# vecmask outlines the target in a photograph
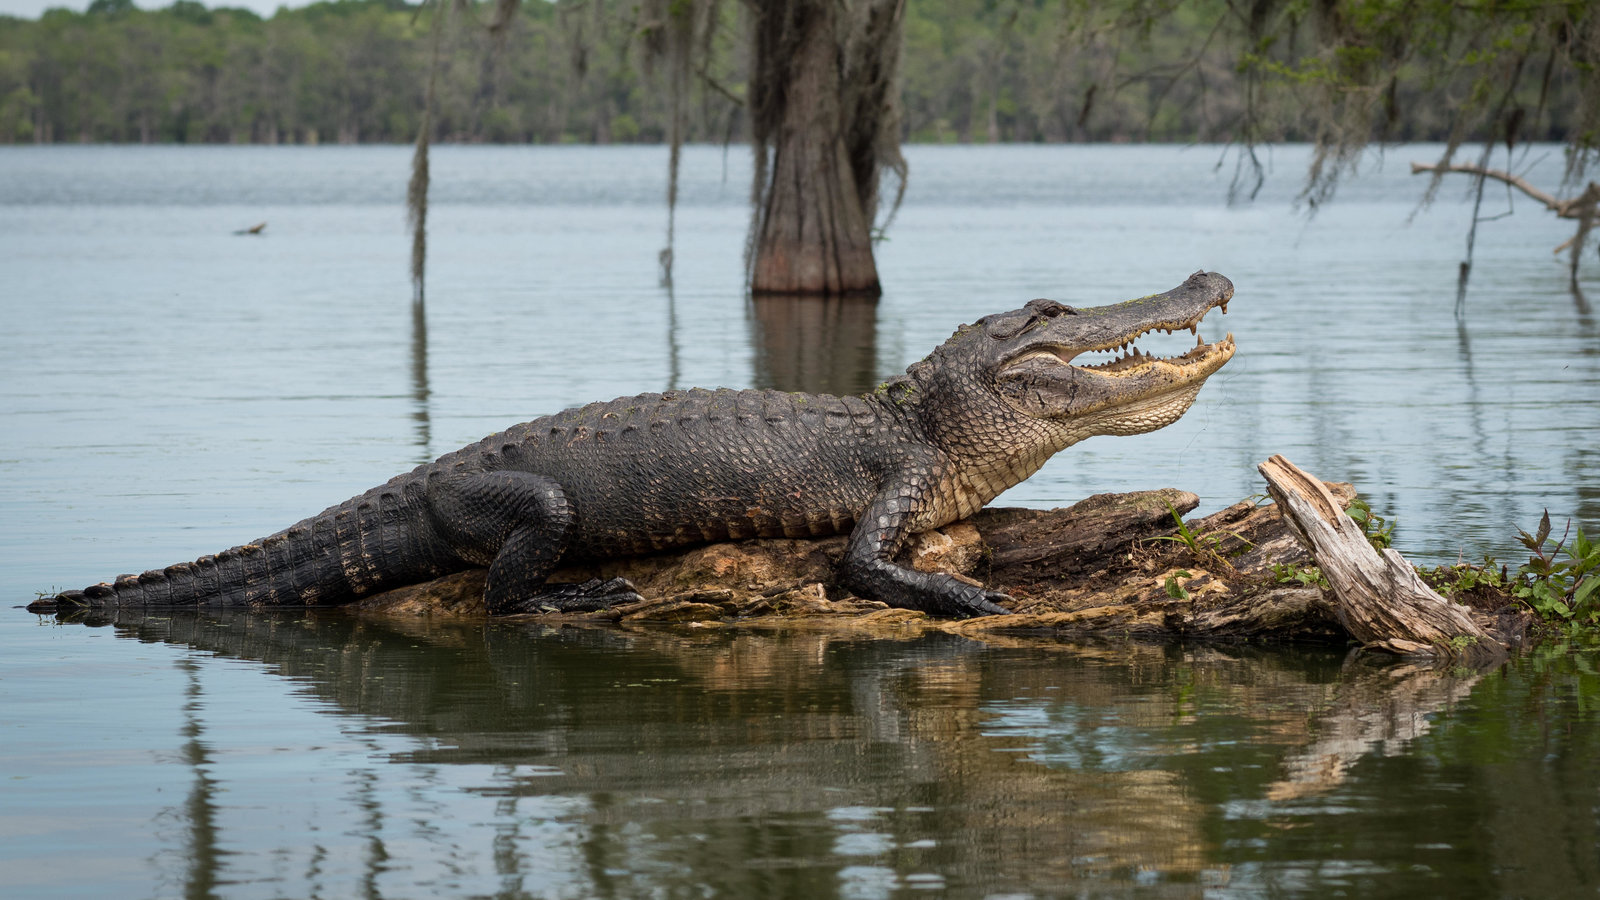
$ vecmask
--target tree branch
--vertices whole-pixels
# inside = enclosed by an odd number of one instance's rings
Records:
[[[1502,170],[1489,168],[1471,163],[1454,163],[1443,166],[1413,162],[1411,166],[1412,175],[1427,172],[1453,172],[1480,176],[1497,180],[1517,188],[1562,218],[1579,218],[1579,213],[1572,208],[1574,204],[1588,196],[1588,192],[1579,197],[1564,201],[1535,187],[1525,179]]]

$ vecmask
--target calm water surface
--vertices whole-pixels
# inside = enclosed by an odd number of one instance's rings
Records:
[[[912,148],[911,192],[879,255],[887,295],[875,305],[751,303],[740,292],[747,170],[744,153],[694,147],[686,158],[674,289],[659,286],[664,154],[659,148],[437,148],[428,311],[412,315],[401,202],[409,152],[400,148],[0,148],[0,588],[11,601],[177,561],[263,535],[505,425],[594,399],[687,385],[861,390],[919,358],[961,323],[1040,295],[1086,306],[1167,289],[1199,267],[1231,276],[1239,298],[1205,333],[1232,330],[1241,350],[1182,422],[1149,436],[1094,439],[1068,451],[999,502],[1054,507],[1100,491],[1175,486],[1198,492],[1205,513],[1262,490],[1254,464],[1278,452],[1325,478],[1352,481],[1400,525],[1398,546],[1420,561],[1515,555],[1512,528],[1531,526],[1542,509],[1600,524],[1600,325],[1549,252],[1571,232],[1526,203],[1482,226],[1466,319],[1451,316],[1469,209],[1457,184],[1421,213],[1406,162],[1435,148],[1392,150],[1312,220],[1291,210],[1306,151],[1281,148],[1256,204],[1229,208],[1217,148]],[[15,610],[0,619],[0,882],[31,896],[908,896],[1053,896],[1132,891],[1157,895],[1559,895],[1600,885],[1600,800],[1592,654],[1550,651],[1489,674],[1373,668],[1324,653],[778,635],[412,627],[324,616],[127,619],[102,628],[51,625]],[[1560,153],[1538,149],[1518,163],[1537,184],[1559,184]],[[231,235],[265,220],[263,237]]]

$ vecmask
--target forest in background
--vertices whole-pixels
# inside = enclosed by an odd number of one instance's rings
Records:
[[[87,13],[51,9],[36,21],[0,16],[0,142],[400,143],[414,141],[421,118],[429,52],[430,14],[400,0],[340,0],[280,11],[268,19],[242,9],[212,9],[188,0],[154,11],[138,10],[127,0],[96,0]],[[900,88],[902,137],[913,142],[1224,141],[1234,139],[1251,90],[1233,53],[1208,37],[1230,8],[1227,0],[1179,4],[1141,26],[1086,36],[1069,6],[1044,0],[910,0],[906,14]],[[641,46],[647,31],[630,3],[523,3],[512,26],[493,36],[486,26],[449,29],[433,127],[436,140],[461,142],[658,142],[665,139],[668,97]],[[726,4],[712,70],[697,72],[687,124],[689,141],[746,140],[742,100],[748,56],[738,3]],[[1383,140],[1445,140],[1450,134],[1449,112],[1472,86],[1465,75],[1459,80],[1404,81]],[[1576,121],[1577,90],[1556,82],[1534,131],[1523,139],[1565,141]],[[1306,140],[1313,136],[1291,99],[1249,135],[1254,140]],[[485,1],[459,13],[487,26],[494,3]]]

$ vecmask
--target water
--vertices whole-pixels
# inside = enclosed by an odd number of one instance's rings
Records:
[[[1490,675],[1342,665],[1338,652],[1063,644],[1046,638],[985,644],[941,636],[911,640],[810,632],[668,632],[356,621],[341,615],[126,618],[113,629],[6,626],[4,784],[0,798],[0,877],[17,896],[504,897],[1044,897],[1133,892],[1154,896],[1566,896],[1600,884],[1595,656],[1532,656]]]
[[[1217,148],[1105,147],[911,148],[912,189],[878,256],[887,293],[877,306],[751,303],[740,292],[748,165],[744,152],[692,147],[686,156],[673,291],[658,286],[665,153],[658,148],[437,148],[427,316],[412,317],[401,204],[409,154],[404,148],[0,148],[0,590],[15,601],[206,553],[262,535],[505,425],[593,399],[695,384],[860,390],[922,356],[958,324],[1041,295],[1085,306],[1170,288],[1198,267],[1224,272],[1240,289],[1225,320],[1241,350],[1180,424],[1139,438],[1096,438],[1069,450],[999,503],[1058,506],[1099,491],[1178,486],[1199,493],[1205,513],[1262,490],[1254,464],[1278,452],[1324,478],[1354,481],[1378,510],[1399,520],[1398,547],[1420,561],[1515,555],[1514,526],[1531,527],[1542,510],[1600,524],[1600,327],[1548,252],[1572,230],[1519,198],[1514,216],[1482,223],[1466,320],[1451,316],[1469,209],[1457,184],[1421,213],[1407,164],[1436,148],[1392,150],[1312,220],[1292,211],[1305,148],[1276,149],[1271,180],[1254,206],[1229,207]],[[1593,657],[1582,652],[1523,659],[1488,677],[1351,668],[1336,654],[789,635],[413,627],[321,617],[127,621],[110,630],[40,624],[18,611],[0,618],[0,882],[34,896],[827,896],[1160,894],[1557,894],[1598,883]],[[1560,153],[1538,147],[1524,162],[1536,184],[1559,183]],[[266,220],[262,237],[231,234]]]

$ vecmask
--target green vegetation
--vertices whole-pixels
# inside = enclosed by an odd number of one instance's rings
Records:
[[[1187,600],[1189,596],[1188,590],[1178,582],[1178,578],[1190,578],[1194,576],[1187,570],[1179,569],[1168,575],[1164,583],[1164,591],[1169,598],[1180,600]]]
[[[905,16],[900,71],[900,134],[912,141],[1200,141],[1319,140],[1330,146],[1329,173],[1339,168],[1341,147],[1374,139],[1498,139],[1505,133],[1592,147],[1597,137],[1594,63],[1600,20],[1588,2],[1403,4],[1378,0],[1340,0],[1324,4],[1264,0],[1242,7],[1217,0],[1088,2],[1084,0],[910,0]],[[145,12],[126,0],[97,0],[85,14],[52,9],[35,22],[0,16],[0,142],[411,142],[421,126],[432,14],[398,0],[335,0],[261,18],[245,9],[209,9],[192,0]],[[521,4],[511,28],[452,28],[445,42],[431,129],[440,140],[510,142],[660,142],[667,138],[670,100],[643,52],[660,30],[635,6],[536,2]],[[748,57],[738,4],[726,4],[685,106],[684,133],[692,142],[748,138],[742,102]],[[462,16],[485,27],[494,19],[494,2],[467,4]]]
[[[1227,530],[1217,530],[1197,532],[1186,523],[1173,505],[1168,503],[1169,512],[1176,525],[1176,534],[1155,537],[1151,540],[1168,541],[1181,544],[1188,549],[1196,562],[1225,574],[1235,573],[1235,568],[1228,559],[1229,554],[1224,552],[1225,540],[1230,537],[1242,543],[1236,553],[1254,547],[1252,543],[1236,532]]]
[[[1549,625],[1565,625],[1575,633],[1595,633],[1600,627],[1600,544],[1595,543],[1569,521],[1563,537],[1551,543],[1552,525],[1546,510],[1534,534],[1519,530],[1519,541],[1533,553],[1514,573],[1490,556],[1480,564],[1462,564],[1417,570],[1427,583],[1446,597],[1483,608],[1494,608],[1515,603],[1530,609]]]
[[[1318,566],[1299,566],[1291,564],[1272,564],[1271,568],[1276,582],[1282,584],[1298,583],[1302,586],[1331,587]]]
[[[1600,547],[1588,540],[1579,525],[1574,534],[1569,520],[1567,533],[1553,544],[1549,544],[1551,524],[1546,510],[1535,534],[1519,531],[1519,540],[1533,553],[1528,562],[1518,568],[1516,577],[1509,582],[1511,594],[1547,619],[1559,619],[1590,627],[1600,624]]]
[[[1380,552],[1391,547],[1393,543],[1393,531],[1395,526],[1393,522],[1373,512],[1368,504],[1360,498],[1355,498],[1346,510],[1346,514],[1360,526],[1362,532],[1374,549]]]

